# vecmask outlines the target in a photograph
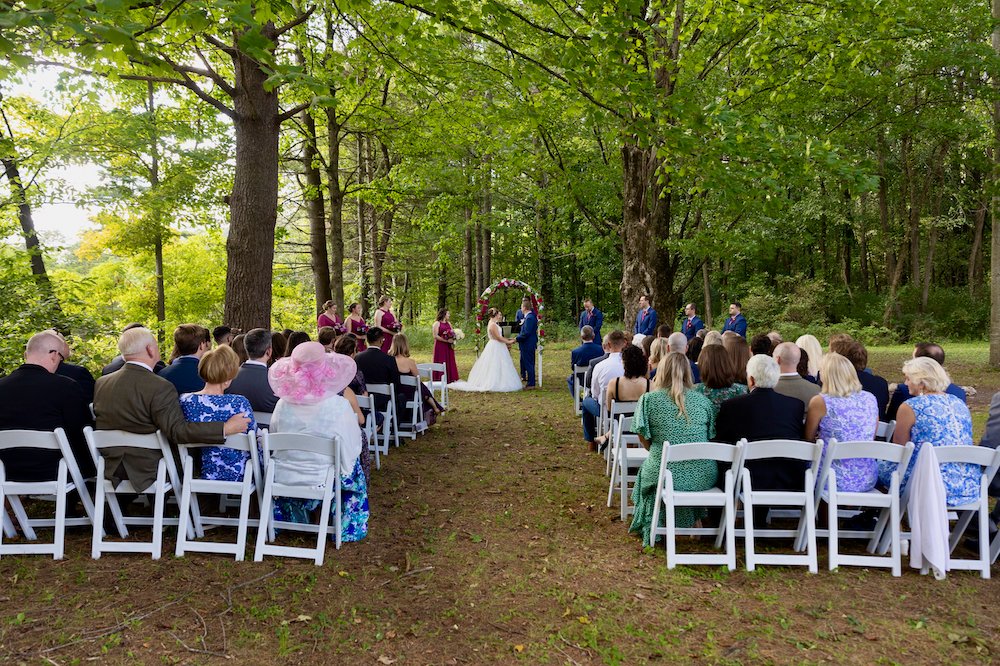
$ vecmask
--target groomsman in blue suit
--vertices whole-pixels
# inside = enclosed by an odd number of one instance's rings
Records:
[[[725,321],[722,332],[733,331],[746,339],[747,325],[747,321],[741,313],[741,303],[737,302],[733,302],[730,306],[729,311],[729,316]]]
[[[639,308],[633,332],[636,334],[648,335],[654,335],[657,327],[657,313],[650,305],[648,296],[644,295],[639,297]]]
[[[683,323],[681,332],[683,332],[689,342],[697,335],[698,331],[705,327],[704,323],[696,314],[696,309],[693,303],[689,303],[684,307],[685,319]]]
[[[590,326],[593,330],[593,338],[597,339],[601,339],[601,329],[603,322],[603,313],[595,307],[591,299],[587,298],[584,302],[584,311],[580,313],[578,328],[581,329],[585,326]]]
[[[520,352],[520,374],[526,381],[526,389],[534,389],[536,380],[535,365],[535,355],[538,342],[538,320],[532,308],[531,300],[526,298],[522,300],[521,311],[523,315],[520,332],[516,338]]]

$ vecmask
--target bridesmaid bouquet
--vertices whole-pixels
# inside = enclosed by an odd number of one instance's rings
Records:
[[[462,330],[458,328],[452,329],[452,334],[456,341],[461,340],[465,338],[465,334]]]
[[[348,332],[348,330],[345,324],[338,321],[333,326],[335,331],[338,336],[343,335]]]
[[[368,332],[369,328],[364,322],[359,323],[361,324],[356,324],[355,327],[354,333],[359,336],[364,337],[367,332]]]
[[[386,329],[393,333],[398,333],[402,330],[403,326],[400,322],[396,321]]]

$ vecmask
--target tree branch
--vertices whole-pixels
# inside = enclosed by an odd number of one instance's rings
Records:
[[[152,31],[164,24],[179,8],[185,4],[187,0],[179,0],[175,6],[166,12],[166,13],[160,20],[156,21],[147,27],[133,34],[132,37],[135,38]]]
[[[290,30],[303,23],[315,12],[315,6],[308,8],[308,9],[293,20],[280,28],[277,29],[275,33],[275,38],[279,37]]]
[[[311,101],[301,103],[290,109],[278,115],[278,122],[279,124],[293,117],[302,111],[308,109],[311,105]]]

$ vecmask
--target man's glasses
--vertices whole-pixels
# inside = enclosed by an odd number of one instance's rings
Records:
[[[59,357],[61,362],[64,362],[66,359],[64,355],[58,350],[49,350],[48,353],[54,353],[58,354]]]

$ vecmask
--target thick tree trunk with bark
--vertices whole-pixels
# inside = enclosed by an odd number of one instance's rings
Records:
[[[157,210],[155,223],[154,248],[154,266],[157,300],[156,304],[157,332],[158,342],[162,347],[165,343],[165,332],[164,328],[165,314],[165,296],[163,247],[165,230]],[[147,111],[149,115],[151,132],[149,174],[150,189],[154,191],[160,186],[159,171],[160,155],[156,112],[155,89],[154,83],[150,81],[147,84]]]
[[[329,201],[329,212],[327,220],[327,228],[329,248],[329,266],[331,297],[338,312],[345,312],[344,291],[344,260],[343,213],[345,194],[340,182],[340,157],[342,133],[336,117],[336,109],[330,107],[327,111],[328,144],[327,167],[327,182]]]
[[[368,318],[370,309],[370,288],[368,266],[368,207],[361,196],[361,189],[368,181],[367,150],[365,146],[366,141],[364,135],[359,133],[357,137],[358,190],[357,203],[358,262],[360,293],[360,300],[363,317]]]
[[[995,95],[993,103],[993,124],[994,133],[992,151],[992,176],[993,194],[991,200],[991,275],[990,279],[991,297],[990,356],[990,366],[1000,367],[1000,95]],[[992,0],[991,13],[994,23],[991,41],[994,52],[1000,56],[1000,0]],[[994,79],[993,84],[996,92],[1000,93],[1000,79]]]
[[[326,214],[323,193],[322,177],[318,158],[319,154],[316,133],[316,123],[309,109],[301,112],[301,119],[305,134],[303,142],[302,157],[305,183],[304,194],[306,201],[310,232],[310,264],[313,276],[315,303],[317,313],[322,312],[324,303],[331,298],[331,281],[326,233]]]
[[[233,54],[236,88],[234,97],[235,163],[233,190],[230,199],[230,228],[227,240],[227,269],[224,320],[226,324],[246,330],[256,327],[270,328],[275,226],[277,217],[279,108],[277,90],[264,84],[268,77],[256,61],[238,51]],[[271,40],[276,41],[277,35],[273,25],[268,24],[262,32]]]
[[[474,293],[475,281],[475,274],[474,267],[475,259],[472,232],[472,209],[467,206],[464,210],[464,218],[465,222],[464,235],[463,267],[464,287],[464,318],[467,322],[473,314],[472,308],[476,297]]]

